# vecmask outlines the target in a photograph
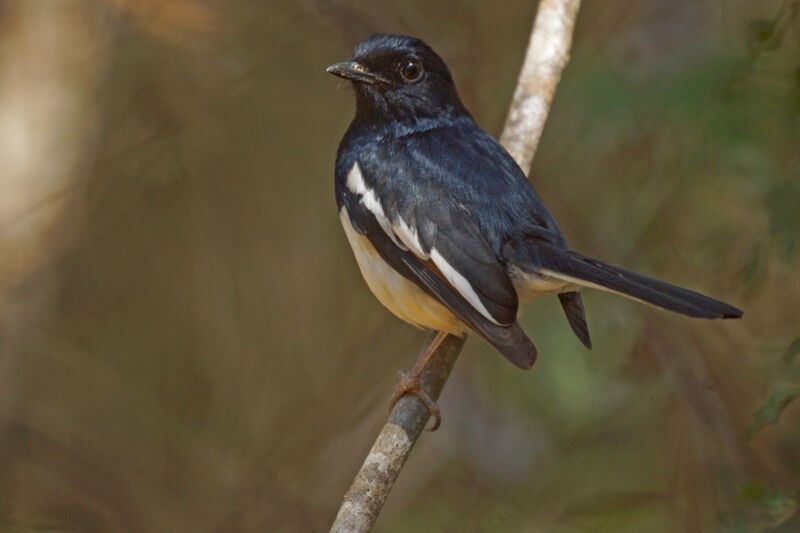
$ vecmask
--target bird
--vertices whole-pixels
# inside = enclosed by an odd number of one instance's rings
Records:
[[[434,420],[431,430],[438,428],[442,418],[438,406],[420,386],[419,375],[447,334],[461,336],[472,332],[482,337],[517,368],[530,369],[538,356],[536,348],[517,322],[519,304],[535,298],[557,296],[572,330],[586,349],[592,347],[580,290],[584,288],[600,289],[691,317],[712,319],[739,318],[743,311],[722,301],[585,256],[571,249],[556,222],[515,160],[493,137],[481,129],[461,101],[452,76],[443,59],[421,39],[404,35],[376,34],[357,44],[350,60],[328,66],[327,72],[353,83],[356,104],[355,115],[339,144],[335,165],[335,195],[339,216],[362,275],[374,296],[397,317],[414,326],[437,333],[409,373],[401,373],[389,409],[405,394],[414,394],[424,403]]]

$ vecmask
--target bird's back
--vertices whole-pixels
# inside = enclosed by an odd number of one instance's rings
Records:
[[[412,218],[415,211],[435,212],[428,207],[455,202],[469,212],[499,257],[505,241],[531,234],[542,235],[554,245],[566,248],[566,242],[555,221],[516,162],[496,140],[486,133],[467,115],[434,127],[408,132],[387,128],[383,131],[351,129],[342,141],[342,145],[337,166],[337,181],[342,189],[348,171],[357,160],[368,183],[385,202],[388,208]]]

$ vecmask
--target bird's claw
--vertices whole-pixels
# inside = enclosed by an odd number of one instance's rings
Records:
[[[395,387],[394,393],[388,409],[391,411],[402,396],[408,393],[412,394],[421,400],[434,420],[433,424],[430,428],[426,428],[427,431],[435,431],[441,425],[441,415],[438,406],[422,388],[419,380],[419,376],[410,373],[398,372],[398,376],[400,380]]]

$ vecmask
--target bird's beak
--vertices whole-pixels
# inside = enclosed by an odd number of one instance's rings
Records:
[[[327,67],[326,72],[342,78],[356,82],[360,82],[370,84],[374,84],[378,82],[384,83],[388,83],[388,80],[368,70],[362,65],[354,61],[347,61],[334,64]]]

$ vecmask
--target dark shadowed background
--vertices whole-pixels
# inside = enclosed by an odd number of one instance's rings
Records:
[[[57,194],[6,209],[0,230],[11,234],[15,221],[60,202],[47,242],[28,254],[24,234],[6,247],[3,292],[0,392],[0,530],[16,532],[289,532],[326,531],[354,474],[382,423],[398,370],[410,368],[425,337],[384,310],[365,288],[340,226],[333,196],[333,160],[354,108],[350,86],[324,72],[326,65],[348,58],[353,44],[375,32],[400,32],[422,37],[448,61],[466,105],[486,131],[499,135],[535,14],[536,2],[429,2],[130,0],[44,2],[0,1],[0,151],[7,176],[62,176]],[[695,321],[608,295],[584,291],[594,351],[585,351],[570,331],[555,298],[526,305],[520,321],[541,352],[532,372],[517,371],[480,339],[470,339],[442,396],[443,428],[420,441],[377,523],[376,531],[718,532],[800,532],[800,400],[800,221],[800,7],[791,0],[608,0],[583,3],[571,61],[564,74],[530,177],[576,250],[730,301],[746,311],[742,321]],[[39,117],[30,128],[18,117]]]

